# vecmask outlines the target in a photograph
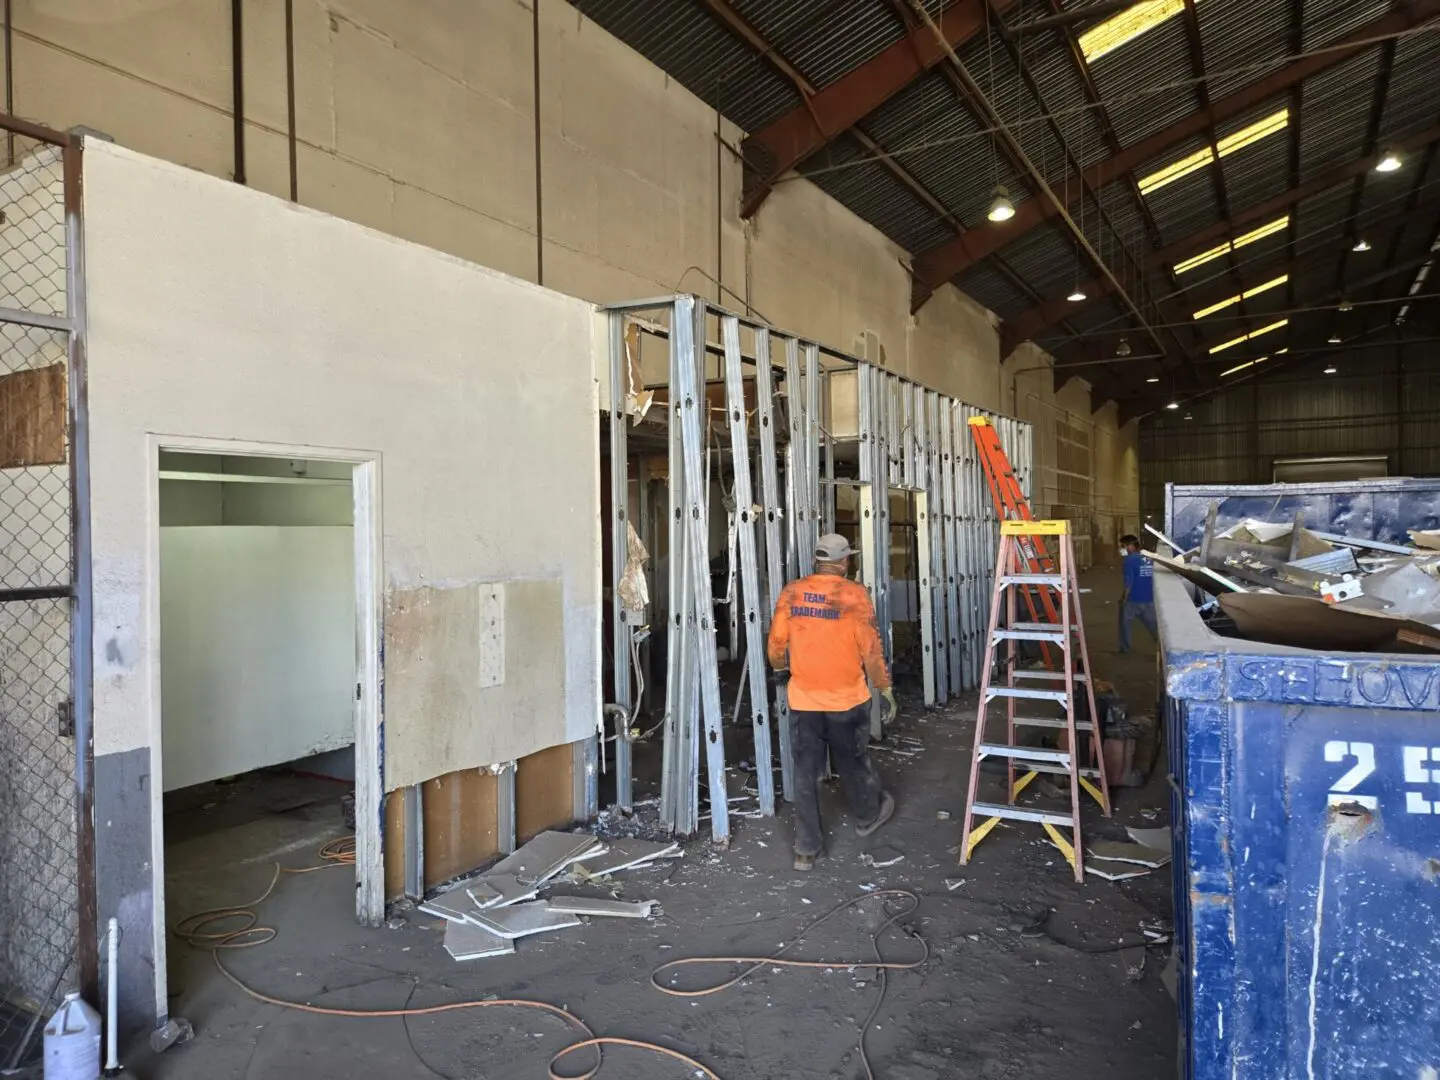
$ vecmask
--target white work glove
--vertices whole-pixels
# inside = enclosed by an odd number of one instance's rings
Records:
[[[893,722],[898,712],[898,706],[892,688],[887,687],[879,691],[885,706],[882,712],[882,726],[887,726]]]

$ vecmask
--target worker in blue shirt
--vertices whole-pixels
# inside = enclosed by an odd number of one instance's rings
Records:
[[[1158,645],[1158,635],[1154,603],[1154,570],[1152,561],[1141,554],[1140,542],[1134,534],[1121,537],[1123,556],[1123,587],[1120,603],[1119,632],[1119,652],[1128,653],[1131,648],[1130,626],[1132,619],[1138,618]]]

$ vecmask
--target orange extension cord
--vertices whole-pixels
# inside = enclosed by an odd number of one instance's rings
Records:
[[[693,1069],[707,1080],[722,1080],[717,1074],[696,1060],[676,1050],[641,1040],[598,1036],[573,1013],[549,1003],[525,999],[468,1000],[433,1006],[386,1010],[352,1010],[322,1007],[276,998],[253,989],[226,969],[220,959],[220,950],[256,947],[274,940],[277,929],[260,925],[256,908],[271,896],[284,874],[302,874],[355,864],[354,837],[329,842],[320,849],[321,864],[299,868],[286,868],[277,863],[271,883],[259,897],[243,905],[211,909],[188,915],[174,927],[178,937],[195,948],[210,950],[220,973],[250,998],[265,1004],[319,1016],[368,1019],[417,1017],[478,1008],[503,1007],[534,1009],[558,1016],[587,1037],[563,1049],[552,1058],[548,1068],[549,1080],[591,1080],[603,1065],[602,1046],[631,1047],[671,1058]],[[556,1071],[556,1062],[583,1049],[595,1049],[596,1064],[581,1074],[563,1074]],[[242,925],[224,931],[212,927],[227,920],[239,920]]]

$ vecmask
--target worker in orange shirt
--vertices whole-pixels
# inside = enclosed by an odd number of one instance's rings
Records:
[[[881,693],[885,703],[884,724],[893,720],[897,708],[872,605],[867,589],[846,577],[852,550],[843,535],[831,534],[821,537],[815,550],[816,572],[786,586],[779,598],[768,640],[768,660],[778,672],[789,672],[788,692],[795,801],[795,870],[811,870],[823,847],[817,788],[828,748],[861,837],[869,836],[893,816],[895,799],[884,789],[869,756],[871,685]]]

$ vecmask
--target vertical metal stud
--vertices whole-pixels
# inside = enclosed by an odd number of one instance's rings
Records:
[[[418,901],[424,898],[425,887],[424,880],[423,795],[421,785],[412,785],[402,789],[404,829],[404,891],[407,898]]]
[[[512,761],[501,766],[497,778],[496,790],[497,840],[499,853],[508,855],[514,852],[517,844],[516,827],[516,791],[517,763]]]
[[[628,415],[626,406],[629,366],[624,339],[625,315],[613,311],[609,316],[609,338],[610,360],[609,395],[611,527],[612,665],[614,703],[623,710],[627,720],[616,728],[615,753],[616,805],[628,811],[633,805],[633,791],[631,746],[626,734],[632,709],[631,637],[634,632],[622,599],[620,586],[628,560],[628,512],[629,490],[628,459]]]
[[[741,584],[741,620],[746,638],[746,676],[749,681],[760,812],[768,816],[775,812],[773,758],[765,670],[765,640],[761,606],[760,572],[756,548],[754,502],[749,457],[749,439],[738,319],[726,315],[721,320],[722,342],[724,351],[726,397],[733,461],[733,486]]]
[[[768,592],[767,622],[777,605],[785,583],[784,564],[773,408],[774,392],[769,329],[761,328],[756,331],[758,421],[761,452],[761,483],[764,518],[766,581]],[[782,792],[787,801],[793,800],[793,764],[791,756],[789,711],[784,686],[776,688],[773,705],[777,720],[781,762]]]
[[[672,388],[680,418],[686,497],[682,511],[688,543],[687,564],[695,626],[690,646],[694,658],[703,723],[713,841],[724,844],[730,842],[726,774],[713,613],[711,605],[705,472],[701,449],[702,436],[701,415],[708,410],[693,362],[679,364],[680,377]],[[692,296],[677,299],[677,325],[671,332],[681,336],[682,353],[704,358],[704,307],[696,319],[697,300]]]

